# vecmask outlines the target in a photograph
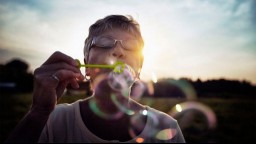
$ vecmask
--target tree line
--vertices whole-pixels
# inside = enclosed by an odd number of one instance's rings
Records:
[[[188,78],[182,78],[178,79],[166,78],[167,79],[162,79],[158,81],[159,82],[153,84],[155,93],[154,91],[153,97],[173,97],[177,98],[188,97],[191,95],[195,95],[197,97],[204,97],[211,98],[215,97],[222,98],[255,98],[256,96],[256,86],[247,81],[232,80],[224,79],[225,78],[218,79],[214,79],[210,80],[202,81],[198,79],[194,81]],[[147,93],[144,95],[148,95]]]
[[[198,79],[194,81],[188,78],[172,79],[174,78],[164,78],[166,79],[161,79],[156,83],[152,83],[153,87],[152,88],[154,92],[150,94],[150,90],[147,86],[147,83],[144,83],[145,88],[142,96],[149,97],[170,97],[179,98],[188,97],[194,95],[197,97],[206,97],[211,98],[209,97],[230,98],[255,98],[256,94],[256,86],[247,81],[232,80],[228,80],[223,78],[221,79],[217,79],[202,81]],[[0,88],[1,92],[13,93],[17,93],[32,92],[33,88],[33,73],[28,71],[29,65],[28,63],[20,59],[14,59],[4,64],[0,64]],[[84,90],[88,91],[90,85],[85,82],[81,82],[81,89],[78,90]],[[72,89],[71,87],[67,87],[68,90]],[[87,92],[87,94],[91,94],[91,92]]]

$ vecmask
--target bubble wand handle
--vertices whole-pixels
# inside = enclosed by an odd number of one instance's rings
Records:
[[[80,67],[93,68],[109,68],[113,69],[116,67],[113,65],[106,65],[92,64],[80,64],[79,68]]]
[[[77,58],[76,60],[79,64],[79,68],[83,67],[90,68],[108,68],[113,69],[114,72],[119,73],[123,72],[125,65],[123,62],[118,61],[112,65],[108,65],[94,64],[81,64],[79,60]]]

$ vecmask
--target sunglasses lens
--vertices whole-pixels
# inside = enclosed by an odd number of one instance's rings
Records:
[[[115,42],[115,40],[111,38],[107,37],[97,37],[95,40],[95,44],[97,47],[108,48],[112,48],[114,46]]]
[[[135,50],[139,49],[139,44],[137,40],[126,40],[128,41],[123,41],[123,43],[122,43],[124,48],[128,50]]]
[[[94,40],[94,45],[98,47],[105,48],[111,48],[115,46],[115,44],[116,40],[110,37],[100,36],[98,38],[97,36]],[[135,50],[139,49],[139,42],[136,40],[131,39],[127,40],[122,40],[122,42],[121,43],[123,48],[127,50]]]

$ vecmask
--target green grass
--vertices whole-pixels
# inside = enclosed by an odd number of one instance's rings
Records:
[[[214,141],[217,142],[231,142],[229,143],[238,142],[255,142],[256,130],[256,103],[255,99],[230,99],[206,98],[204,99],[202,98],[197,100],[197,101],[206,105],[210,107],[215,113],[217,117],[217,128],[211,136],[215,138]],[[29,109],[32,99],[32,97],[30,93],[26,94],[13,95],[7,94],[1,94],[1,108],[0,131],[0,142],[3,142]],[[142,103],[150,106],[161,111],[168,113],[170,109],[178,103],[186,101],[185,99],[159,98],[144,98],[139,101]],[[58,103],[70,103],[75,101],[84,97],[80,95],[65,95]],[[198,142],[202,142],[199,138]]]

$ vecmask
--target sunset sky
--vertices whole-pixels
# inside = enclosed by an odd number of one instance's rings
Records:
[[[235,80],[246,80],[256,85],[256,0],[146,0],[62,0],[0,0],[0,63],[3,64],[15,58],[19,58],[26,61],[30,66],[31,71],[38,67],[55,51],[60,51],[74,58],[83,59],[83,46],[84,40],[88,34],[88,27],[97,20],[111,14],[117,14],[132,15],[140,24],[145,43],[145,59],[141,77],[144,80],[150,80],[153,73],[158,78],[174,78],[187,77],[195,80],[199,78],[202,80],[223,78]]]

